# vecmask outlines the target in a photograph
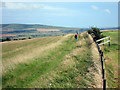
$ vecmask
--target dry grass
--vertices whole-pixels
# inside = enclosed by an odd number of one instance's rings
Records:
[[[94,63],[95,68],[91,68],[89,69],[91,73],[93,73],[95,76],[94,81],[96,82],[96,86],[97,88],[101,88],[103,85],[102,76],[101,69],[102,71],[101,67],[101,63],[99,53],[95,43],[90,35],[89,34],[89,38],[91,42],[91,50]],[[93,69],[97,69],[97,73],[96,70]]]
[[[85,33],[83,33],[78,40],[78,42],[75,41],[73,33],[62,37],[43,38],[41,39],[27,40],[19,42],[7,42],[2,44],[4,44],[3,48],[4,48],[3,52],[4,58],[3,63],[3,68],[4,72],[3,75],[3,79],[4,81],[3,86],[6,87],[10,86],[13,87],[38,88],[43,88],[47,87],[48,88],[55,87],[64,88],[62,87],[70,88],[68,87],[75,88],[87,88],[85,87],[94,88],[101,88],[102,83],[101,82],[102,79],[101,74],[101,70],[98,56],[99,58],[98,52],[94,43],[91,37]],[[6,58],[7,54],[11,56]],[[10,72],[6,70],[11,69]],[[13,78],[9,78],[10,75]],[[14,54],[13,57],[11,54]],[[9,48],[7,47],[9,44]],[[14,48],[14,49],[11,48],[15,47]],[[10,52],[11,49],[11,53]]]
[[[76,47],[78,48],[72,50],[71,52],[64,57],[64,60],[63,60],[55,71],[51,71],[50,73],[46,75],[41,77],[32,83],[31,84],[32,86],[30,87],[34,87],[35,86],[36,88],[49,87],[57,87],[54,85],[54,81],[56,78],[59,79],[62,77],[58,74],[60,73],[63,73],[63,71],[65,75],[69,74],[69,72],[71,71],[67,72],[64,71],[67,71],[71,69],[74,69],[74,71],[78,71],[77,67],[76,69],[76,64],[80,62],[77,61],[73,59],[75,58],[72,57],[80,55],[84,56],[86,48],[85,45],[87,44],[85,39],[83,37],[81,40],[76,43]],[[81,77],[81,75],[77,75],[79,76],[75,78],[76,83],[77,81],[76,88],[81,88],[80,85],[81,87],[81,83],[84,79],[85,82],[88,86],[88,88],[92,88],[90,87],[97,88],[102,88],[102,81],[101,66],[99,59],[99,54],[95,44],[90,36],[89,37],[91,44],[92,42],[91,47],[93,49],[89,49],[91,50],[94,63],[95,67],[93,67],[89,68],[89,74],[88,72],[86,77],[91,79],[91,75],[93,75],[93,82],[91,82],[85,79],[85,77]],[[71,83],[69,82],[65,84],[68,86],[73,87]],[[82,35],[86,33],[84,33],[80,35],[82,36],[80,37],[84,36]],[[92,83],[95,82],[95,84]],[[97,68],[97,73],[96,71]],[[42,81],[43,83],[40,82]]]
[[[15,45],[18,45],[18,43],[22,45],[22,44],[27,43],[25,42],[29,43],[33,41],[35,42],[35,40],[30,40],[18,41],[7,42],[2,44],[3,46],[3,50],[8,47],[4,47],[6,46],[10,46],[11,44],[11,49],[5,52],[4,51],[2,52],[3,54],[1,55],[5,56],[6,54],[6,56],[12,53],[18,52],[18,53],[17,55],[13,56],[12,56],[9,58],[7,58],[3,59],[3,66],[2,70],[3,68],[3,73],[6,72],[7,69],[10,68],[8,69],[15,67],[16,64],[23,63],[28,63],[32,60],[34,59],[32,58],[41,57],[41,58],[44,57],[50,53],[48,51],[55,49],[55,47],[59,47],[57,46],[61,45],[62,41],[66,40],[66,38],[70,35],[65,35],[67,36],[62,37],[60,40],[57,38],[61,38],[60,37],[56,38],[57,37],[50,38],[52,37],[48,38],[47,37],[47,41],[49,40],[53,43],[51,43],[44,45],[41,46],[41,45],[34,48],[33,47],[32,45],[25,46],[23,45],[23,47],[18,47],[14,48]],[[37,41],[41,43],[42,43],[41,40],[44,42],[42,39],[36,39],[36,43]],[[54,42],[55,39],[58,39],[58,40],[57,42]],[[19,53],[20,52],[22,51],[22,53]],[[37,43],[33,44],[35,45]]]

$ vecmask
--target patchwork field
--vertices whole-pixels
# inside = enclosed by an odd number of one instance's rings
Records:
[[[14,41],[4,42],[2,44],[3,51],[2,52],[2,58],[3,66],[2,71],[3,69],[2,78],[2,82],[3,88],[54,88],[101,88],[102,86],[102,82],[101,67],[99,55],[97,48],[90,35],[89,36],[86,32],[79,35],[79,37],[77,43],[74,38],[74,34],[69,34],[64,36],[50,37],[39,38],[35,39],[25,40]]]

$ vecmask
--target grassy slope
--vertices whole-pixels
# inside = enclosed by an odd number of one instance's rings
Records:
[[[103,35],[110,36],[111,37],[111,41],[110,44],[111,42],[110,48],[106,43],[103,48],[102,46],[104,54],[106,61],[105,63],[106,67],[106,71],[107,83],[109,88],[117,88],[118,86],[118,31],[111,31],[107,32],[103,32]]]
[[[77,43],[74,39],[74,35],[69,35],[62,37],[43,38],[30,40],[21,41],[17,41],[13,42],[3,43],[3,73],[2,82],[3,87],[20,87],[18,88],[25,87],[51,87],[55,88],[66,87],[72,88],[73,87],[78,87],[82,88],[91,87],[97,87],[98,84],[95,79],[97,79],[95,76],[95,72],[98,72],[94,64],[94,63],[90,47],[91,47],[91,44],[89,38],[87,34],[84,34],[80,37],[79,35],[79,40]]]
[[[29,37],[33,38],[44,37],[48,37],[49,35],[49,37],[53,36],[51,37],[56,36],[65,35],[69,33],[74,33],[77,31],[75,30],[80,31],[80,28],[74,28],[66,27],[52,26],[44,25],[40,25],[32,24],[34,25],[30,24],[2,24],[2,33],[4,37],[5,33],[7,36],[7,34],[12,35],[16,35],[13,37],[8,37],[13,40],[14,39],[20,39],[24,38],[28,39]],[[37,31],[37,29],[58,29],[61,31]],[[1,38],[4,39],[6,39],[6,37]],[[81,32],[83,31],[82,29]]]

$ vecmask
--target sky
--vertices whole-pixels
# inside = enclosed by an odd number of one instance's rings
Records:
[[[108,27],[117,27],[118,25],[118,2],[5,2],[3,3],[2,4],[2,23],[5,24],[40,24],[45,25],[60,26],[69,27],[88,28],[94,26],[99,28]]]

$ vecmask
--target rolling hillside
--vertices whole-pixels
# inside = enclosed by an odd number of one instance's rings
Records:
[[[80,33],[88,30],[89,29],[91,28],[78,28],[68,27],[52,26],[47,25],[33,24],[0,24],[1,29],[2,27],[2,32],[0,32],[0,41],[4,41],[19,40],[29,39],[33,38],[46,37],[62,36],[63,34],[63,36],[69,34],[78,32]],[[112,29],[110,30],[114,29],[118,29],[116,28],[100,28],[100,30],[106,30],[110,29],[108,30]]]
[[[73,33],[77,32],[75,31],[82,32],[86,30],[85,28],[76,28],[66,27],[50,26],[46,25],[32,24],[4,24],[0,25],[1,27],[2,25],[2,33],[0,33],[2,38],[0,38],[1,40],[3,37],[3,40],[7,38],[9,38],[11,40],[15,40],[23,38],[27,39],[30,38],[46,37],[57,36],[64,35],[72,33]]]
[[[101,64],[99,59],[99,54],[95,44],[92,39],[91,36],[85,32],[80,35],[79,36],[77,43],[74,38],[74,34],[70,34],[63,36],[51,37],[47,37],[34,39],[5,42],[2,42],[2,49],[3,47],[2,56],[3,65],[2,82],[3,88],[89,88],[100,88],[103,86],[102,85]]]

